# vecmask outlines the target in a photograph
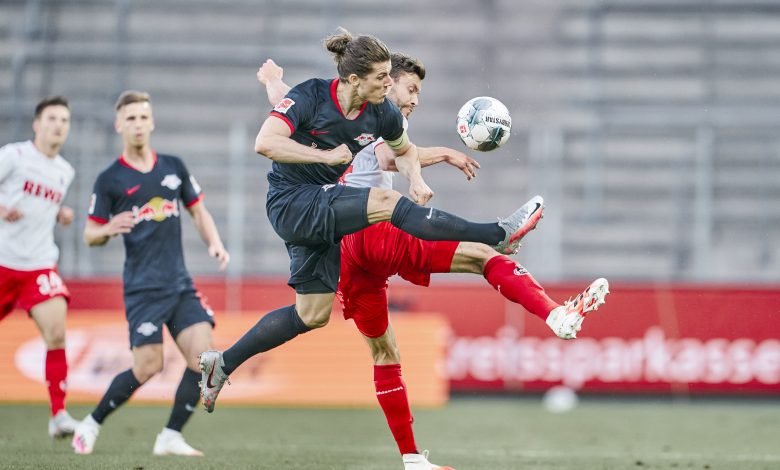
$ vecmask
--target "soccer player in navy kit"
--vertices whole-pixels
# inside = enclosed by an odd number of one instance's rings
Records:
[[[124,143],[124,153],[98,176],[91,199],[84,239],[89,246],[100,246],[116,235],[123,234],[126,256],[123,276],[124,297],[134,363],[132,368],[117,375],[93,412],[78,425],[72,442],[77,454],[92,453],[102,422],[111,412],[129,399],[138,388],[163,368],[162,328],[165,323],[188,364],[175,395],[173,408],[167,425],[157,437],[153,452],[157,455],[203,455],[184,441],[181,430],[197,404],[199,393],[198,353],[211,346],[211,331],[214,325],[213,314],[197,292],[184,264],[181,237],[180,215],[186,207],[211,256],[218,258],[220,271],[225,268],[229,259],[213,220],[205,206],[199,185],[178,157],[156,153],[150,146],[150,135],[154,128],[150,98],[145,92],[127,91],[120,96],[116,105],[117,117],[115,126]]]
[[[418,238],[430,240],[458,240],[482,242],[505,254],[515,252],[522,236],[532,229],[539,218],[522,209],[497,223],[473,223],[439,210],[418,206],[431,198],[432,193],[422,179],[416,148],[407,137],[399,109],[386,98],[392,84],[390,54],[383,42],[371,36],[355,36],[344,30],[339,34],[326,38],[325,45],[336,60],[339,78],[332,80],[312,79],[297,85],[275,107],[262,126],[256,140],[255,150],[275,162],[268,177],[267,213],[274,229],[286,243],[291,262],[289,284],[296,289],[296,303],[268,313],[230,348],[223,352],[207,351],[201,355],[201,396],[208,411],[212,411],[218,394],[229,374],[250,357],[278,346],[300,334],[326,325],[329,319],[339,277],[341,237],[385,220]],[[390,189],[349,187],[336,184],[356,153],[381,136],[393,151],[397,168],[410,182],[411,200]]]
[[[424,455],[418,454],[412,427],[413,419],[407,396],[407,388],[401,374],[400,351],[389,318],[387,295],[389,277],[397,275],[417,285],[429,286],[431,273],[444,272],[481,274],[504,298],[521,305],[529,312],[543,319],[558,336],[564,339],[574,339],[585,315],[598,308],[608,290],[608,282],[601,277],[573,301],[560,305],[548,297],[544,289],[525,268],[481,243],[419,240],[385,221],[341,238],[341,264],[338,296],[344,308],[344,317],[353,319],[368,345],[374,360],[374,380],[377,398],[400,451],[406,470],[425,470],[447,468],[431,464]],[[392,188],[393,182],[394,157],[381,140],[359,152],[343,179],[348,186]],[[418,105],[420,91],[426,72],[422,61],[395,51],[392,55],[391,75],[394,84],[388,96],[400,109],[405,118],[409,118]],[[477,162],[463,153],[445,147],[419,148],[421,167],[445,161],[464,172],[469,180],[476,176]],[[257,78],[264,85],[271,104],[278,103],[291,88],[282,80],[283,69],[269,59],[258,69]]]

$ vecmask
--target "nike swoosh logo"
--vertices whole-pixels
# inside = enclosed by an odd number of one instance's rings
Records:
[[[125,190],[125,191],[128,196],[132,195],[133,194],[140,189],[141,185],[139,184]]]
[[[327,134],[331,131],[312,130],[311,132],[310,130],[311,135],[318,135]]]
[[[195,407],[189,404],[185,404],[185,409],[189,412],[193,412],[195,411]]]
[[[433,208],[430,208],[429,212],[426,217],[426,219],[431,219],[432,217]]]
[[[207,387],[210,388],[215,388],[215,384],[214,386],[211,381],[213,376],[214,371],[216,364],[212,367],[212,368],[207,379]]]

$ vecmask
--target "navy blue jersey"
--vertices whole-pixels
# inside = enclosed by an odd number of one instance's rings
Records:
[[[345,118],[336,95],[338,80],[310,79],[292,88],[283,100],[275,106],[271,113],[287,123],[292,133],[291,138],[301,144],[328,151],[345,143],[354,155],[380,137],[390,142],[401,137],[404,131],[402,114],[396,105],[386,98],[379,106],[365,102],[358,116],[352,120]],[[277,188],[300,184],[313,184],[320,185],[336,183],[350,164],[331,166],[323,163],[305,164],[274,163],[268,177],[270,184]]]
[[[180,216],[183,208],[180,201],[188,208],[202,199],[201,190],[195,179],[189,173],[182,160],[174,156],[155,154],[155,165],[149,173],[142,173],[128,164],[121,156],[99,175],[95,183],[89,209],[89,218],[99,223],[107,223],[111,216],[126,211],[132,211],[135,219],[135,225],[131,232],[123,235],[126,254],[123,277],[125,293],[146,289],[167,289],[181,291],[190,285],[191,281],[185,266],[183,255]]]

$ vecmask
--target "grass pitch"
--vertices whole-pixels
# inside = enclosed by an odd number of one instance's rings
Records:
[[[415,428],[418,446],[431,449],[432,462],[465,469],[619,469],[712,469],[767,470],[780,468],[780,401],[684,401],[586,400],[570,413],[554,415],[545,411],[537,399],[456,398],[443,410],[420,410],[415,413]],[[218,407],[212,416],[199,410],[184,431],[189,442],[206,453],[206,458],[154,457],[151,453],[155,437],[167,420],[169,409],[163,406],[126,406],[107,419],[92,456],[74,456],[68,441],[51,442],[46,435],[47,409],[41,405],[0,405],[0,469],[64,469],[68,468],[149,470],[154,469],[224,469],[401,470],[402,466],[393,440],[378,409],[318,409]],[[72,406],[71,413],[80,419],[92,407]]]

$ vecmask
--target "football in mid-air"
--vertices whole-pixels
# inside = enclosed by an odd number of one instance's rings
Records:
[[[464,144],[471,149],[479,151],[488,151],[496,149],[502,145],[509,139],[511,130],[511,117],[505,105],[495,98],[483,96],[473,98],[463,105],[457,115],[457,131]]]

